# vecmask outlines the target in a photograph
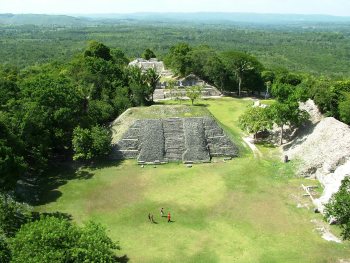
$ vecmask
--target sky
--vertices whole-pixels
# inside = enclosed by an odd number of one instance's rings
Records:
[[[0,0],[0,13],[20,13],[51,14],[97,14],[106,13],[110,14],[115,13],[154,12],[248,12],[252,13],[307,14],[324,14],[342,16],[350,16],[350,0]]]

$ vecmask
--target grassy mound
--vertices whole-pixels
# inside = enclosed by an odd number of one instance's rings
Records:
[[[202,117],[211,115],[206,107],[198,106],[192,107],[188,105],[153,105],[149,107],[139,107],[131,108],[126,111],[115,120],[112,124],[113,139],[112,143],[114,143],[121,139],[124,133],[125,133],[135,120],[150,119],[162,119],[176,117]]]

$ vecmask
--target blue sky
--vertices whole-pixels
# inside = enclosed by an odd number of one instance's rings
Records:
[[[0,13],[37,13],[60,14],[76,14],[119,13],[150,12],[243,12],[266,13],[282,13],[305,14],[324,14],[344,16],[350,16],[350,0],[0,0]]]

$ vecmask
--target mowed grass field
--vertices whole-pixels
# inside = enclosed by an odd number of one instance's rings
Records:
[[[135,160],[125,161],[118,163],[101,164],[94,168],[86,168],[75,171],[61,169],[54,174],[57,184],[51,183],[42,199],[42,205],[36,208],[40,211],[58,211],[71,214],[74,220],[80,224],[90,219],[102,223],[107,229],[109,236],[119,243],[122,249],[118,254],[128,256],[131,262],[290,262],[337,262],[341,259],[350,259],[350,246],[348,242],[340,244],[323,240],[311,220],[315,219],[322,220],[321,216],[305,208],[297,208],[296,196],[302,197],[301,183],[310,184],[308,180],[297,178],[293,175],[293,163],[283,164],[278,158],[278,150],[271,148],[260,148],[265,155],[257,160],[241,140],[242,133],[237,125],[238,117],[252,101],[227,98],[199,102],[210,111],[241,147],[241,157],[224,163],[221,158],[210,164],[195,165],[191,168],[175,163],[159,166],[147,166],[143,168],[137,165]],[[162,206],[166,212],[171,211],[173,223],[167,223],[167,218],[161,218],[159,210]],[[154,216],[155,224],[150,223],[147,216],[150,211]]]

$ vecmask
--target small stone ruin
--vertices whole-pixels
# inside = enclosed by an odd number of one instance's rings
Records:
[[[190,118],[176,118],[136,120],[118,142],[113,147],[112,159],[136,159],[140,163],[166,163],[170,161],[181,161],[185,163],[199,163],[210,162],[212,157],[236,157],[238,154],[238,148],[228,137],[218,125],[214,119],[209,117],[195,117]]]

